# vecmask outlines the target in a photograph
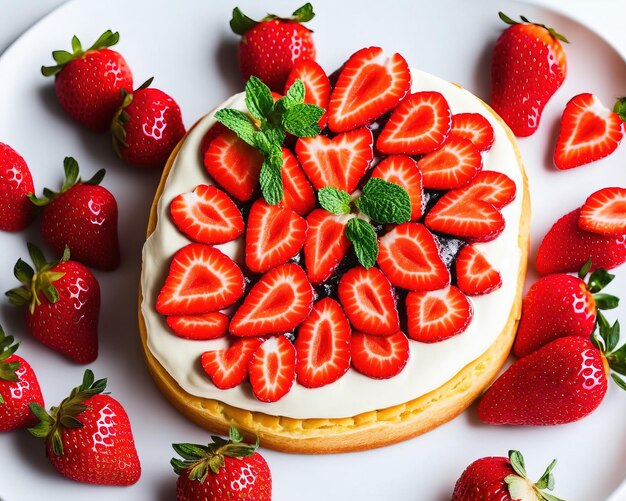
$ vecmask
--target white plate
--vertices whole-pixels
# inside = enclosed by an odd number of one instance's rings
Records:
[[[54,97],[52,81],[39,75],[40,65],[52,63],[51,50],[68,48],[72,33],[78,35],[86,46],[108,27],[121,32],[120,49],[132,68],[137,85],[154,74],[154,85],[176,97],[188,125],[242,86],[235,57],[236,39],[227,26],[234,4],[256,18],[268,11],[289,14],[298,2],[267,1],[262,9],[253,0],[230,2],[148,0],[95,2],[77,0],[66,4],[29,30],[0,59],[0,140],[15,147],[31,166],[38,194],[46,186],[53,188],[60,186],[62,157],[73,154],[79,161],[85,178],[104,166],[108,172],[103,184],[116,195],[119,206],[123,266],[113,273],[97,273],[103,293],[100,333],[101,354],[92,367],[97,377],[109,377],[109,391],[124,404],[130,416],[143,469],[139,483],[129,488],[94,487],[70,482],[57,474],[44,457],[43,444],[25,432],[3,433],[0,442],[3,455],[0,500],[23,501],[46,497],[69,500],[173,500],[176,478],[169,465],[172,442],[206,442],[209,435],[180,416],[157,391],[143,364],[137,328],[136,292],[140,269],[140,255],[149,207],[159,174],[133,171],[120,164],[111,151],[107,136],[85,132],[63,115]],[[494,0],[475,2],[450,0],[426,3],[395,0],[358,2],[316,1],[314,28],[319,62],[331,72],[356,49],[369,45],[381,45],[387,52],[398,51],[414,66],[459,83],[483,98],[488,96],[490,50],[504,26],[496,17],[499,9],[514,17],[521,13],[559,29],[573,42],[566,49],[570,69],[566,82],[546,107],[538,134],[519,141],[530,178],[533,206],[531,259],[543,235],[556,218],[580,205],[591,192],[608,185],[626,186],[626,147],[594,165],[560,173],[551,167],[551,153],[562,108],[572,95],[585,91],[596,93],[608,106],[625,91],[626,63],[605,41],[579,23],[544,8]],[[530,474],[537,479],[553,456],[559,458],[556,493],[567,500],[604,500],[624,476],[626,395],[612,385],[599,410],[578,423],[550,428],[489,427],[478,422],[474,406],[450,423],[416,439],[375,451],[329,456],[297,456],[263,450],[274,476],[274,500],[444,500],[450,497],[456,479],[468,463],[484,455],[505,455],[512,447],[525,453]],[[70,363],[33,341],[23,327],[21,314],[4,300],[0,305],[0,322],[23,342],[20,353],[31,362],[38,374],[48,406],[58,403],[81,378],[84,368]],[[41,242],[36,224],[22,234],[0,233],[0,287],[4,291],[16,285],[11,272],[16,259],[26,255],[25,240]],[[626,266],[607,292],[626,294]],[[614,320],[624,307],[607,315]]]

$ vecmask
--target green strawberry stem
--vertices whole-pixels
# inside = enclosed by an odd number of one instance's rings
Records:
[[[621,347],[617,348],[620,340],[620,326],[617,320],[611,325],[599,310],[597,317],[596,324],[596,329],[591,336],[591,340],[596,347],[600,350],[611,372],[611,377],[619,387],[626,391],[626,381],[619,376],[626,376],[626,342]]]
[[[500,11],[498,14],[502,21],[509,25],[513,25],[525,23],[534,25],[539,26],[547,30],[551,35],[553,37],[565,43],[569,43],[568,39],[564,36],[556,31],[552,28],[540,23],[534,23],[530,21],[525,17],[520,15],[521,23],[512,19]]]
[[[626,122],[626,97],[622,97],[617,100],[617,101],[614,106],[613,111],[618,114],[621,120]]]
[[[13,336],[6,336],[2,326],[0,326],[0,380],[11,382],[18,382],[18,377],[16,373],[21,364],[17,361],[7,362],[7,359],[15,353],[19,346],[19,343],[14,343],[14,339]],[[0,393],[0,404],[4,404],[4,399]]]
[[[545,492],[546,489],[553,490],[554,486],[554,477],[552,473],[557,461],[556,459],[552,461],[540,479],[534,485],[527,477],[523,456],[519,451],[511,450],[509,453],[509,460],[515,473],[508,475],[505,479],[511,499],[529,499],[529,493],[534,494],[536,498],[546,501],[564,501],[559,498],[549,493]]]
[[[269,21],[274,19],[278,19],[282,21],[291,21],[301,23],[307,22],[313,19],[315,15],[311,4],[308,2],[294,11],[291,17],[285,18],[272,14],[268,14],[260,21],[256,21],[247,16],[237,7],[234,8],[232,18],[230,22],[230,26],[233,32],[240,35],[243,35],[252,28],[261,22]]]
[[[112,145],[117,156],[121,158],[121,149],[128,147],[126,140],[127,133],[126,130],[125,125],[129,122],[130,118],[128,114],[125,110],[132,102],[134,97],[134,92],[148,88],[152,83],[155,77],[151,77],[131,93],[127,92],[126,89],[122,88],[121,93],[122,98],[120,107],[116,112],[111,122],[110,128],[112,136]]]
[[[187,472],[190,479],[203,483],[208,475],[209,470],[216,474],[224,464],[224,457],[239,459],[250,456],[255,453],[259,445],[258,437],[255,444],[248,444],[243,442],[243,437],[236,428],[231,427],[229,431],[229,441],[217,436],[212,436],[213,442],[206,446],[184,443],[172,445],[174,449],[183,459],[171,458],[171,464],[178,475]]]
[[[603,293],[599,293],[616,277],[603,268],[599,268],[590,275],[586,284],[588,290],[593,296],[596,306],[600,310],[615,309],[619,304],[619,298],[615,296]],[[585,280],[592,266],[592,262],[590,258],[581,268],[579,271],[578,276],[581,280]]]
[[[30,411],[40,420],[34,427],[27,429],[31,434],[40,438],[45,438],[47,443],[51,444],[53,453],[58,456],[63,455],[64,451],[61,435],[62,429],[76,429],[85,426],[77,417],[89,407],[83,403],[91,397],[104,391],[107,383],[106,379],[95,380],[93,372],[87,368],[84,374],[82,383],[73,389],[68,397],[64,399],[58,407],[52,407],[49,413],[40,405],[35,402],[29,404]]]

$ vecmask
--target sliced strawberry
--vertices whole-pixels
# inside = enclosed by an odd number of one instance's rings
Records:
[[[460,290],[469,295],[479,295],[489,293],[497,289],[502,285],[502,281],[500,273],[492,267],[483,254],[477,249],[475,245],[467,245],[461,249],[457,256],[456,267],[457,284]]]
[[[189,315],[205,313],[220,310],[234,303],[243,295],[244,287],[244,278],[239,268],[231,259],[216,248],[202,244],[192,243],[182,248],[174,254],[166,281],[157,298],[156,307],[157,311],[164,315]]]
[[[306,174],[317,191],[326,186],[331,186],[349,193],[354,192],[373,159],[372,132],[365,127],[352,131],[337,135],[333,139],[320,135],[312,137],[300,138],[296,144],[296,154]]]
[[[415,155],[428,153],[440,147],[448,136],[451,126],[451,112],[445,97],[437,92],[417,92],[408,96],[394,111],[377,139],[376,148],[383,154],[400,154]]]
[[[274,268],[260,278],[250,291],[231,319],[230,328],[231,334],[238,336],[255,336],[288,332],[295,328],[309,315],[313,302],[313,290],[303,270],[297,264],[287,263]]]
[[[516,185],[509,177],[504,174],[493,171],[480,171],[469,184],[461,188],[454,190],[456,196],[469,199],[478,200],[492,205],[497,209],[501,209],[515,199],[516,193]]]
[[[294,383],[296,370],[296,351],[293,344],[283,335],[268,338],[255,351],[249,363],[248,369],[249,377],[253,392],[257,399],[264,402],[276,402],[288,393]]]
[[[419,223],[404,223],[395,227],[379,239],[378,265],[392,284],[410,290],[432,290],[442,288],[450,284],[450,274],[440,255],[438,246],[433,236],[427,228]]]
[[[270,205],[261,197],[251,207],[246,230],[245,261],[248,268],[252,271],[259,273],[263,273],[278,265],[286,263],[298,253],[304,244],[307,231],[307,222],[295,212],[289,208],[278,205]]]
[[[259,183],[259,177],[263,158],[260,152],[243,141],[232,130],[220,135],[212,140],[204,157],[204,165],[207,171],[214,181],[227,191],[231,195],[238,200],[245,201],[250,199]]]
[[[385,158],[376,166],[370,177],[380,178],[386,181],[400,185],[408,192],[411,203],[411,220],[415,221],[422,217],[423,213],[423,209],[422,204],[423,200],[422,179],[422,174],[418,167],[416,162],[410,157],[402,155],[394,155]]]
[[[385,275],[377,268],[366,269],[360,265],[349,270],[341,277],[338,288],[338,297],[348,318],[355,329],[371,334],[388,335],[395,333],[399,328],[399,320],[392,287]]]
[[[465,331],[473,316],[473,308],[471,303],[462,291],[453,286],[435,291],[421,292],[411,292],[407,295],[406,303],[409,337],[417,341],[428,343],[442,341]]]
[[[482,169],[482,157],[480,151],[470,140],[450,134],[440,148],[424,156],[418,161],[418,165],[423,175],[423,186],[430,189],[443,190],[448,190],[461,187],[470,182]]]
[[[193,191],[181,194],[174,198],[170,205],[170,211],[173,222],[181,232],[196,242],[208,244],[220,244],[233,240],[244,232],[244,222],[240,211],[227,194],[214,186],[198,185]]]
[[[367,334],[362,332],[353,332],[351,350],[352,365],[359,372],[371,378],[380,379],[387,379],[395,376],[401,372],[408,361],[410,353],[408,339],[404,333],[398,331],[386,337]]]
[[[251,359],[256,350],[260,347],[264,340],[255,336],[254,338],[248,338],[238,339],[227,349],[214,350],[205,352],[201,355],[201,364],[204,370],[215,386],[221,389],[227,389],[236,387],[243,382],[248,374],[248,366]]]
[[[200,146],[200,158],[203,159],[212,141],[218,136],[229,131],[229,130],[226,126],[219,122],[215,122],[215,123],[205,134],[202,139]]]
[[[612,153],[618,146],[622,139],[624,132],[622,120],[618,114],[605,107],[596,96],[588,93],[583,93],[572,98],[566,106],[561,119],[561,127],[554,154],[554,164],[559,169],[571,169],[600,159]]]
[[[492,146],[494,139],[494,131],[488,119],[479,113],[460,113],[452,115],[452,125],[451,134],[470,140],[480,151],[488,151]]]
[[[167,316],[166,321],[171,330],[178,336],[182,338],[194,340],[207,340],[219,338],[225,335],[228,329],[229,318],[224,314],[220,312],[210,312],[205,314],[195,315]]]
[[[287,79],[285,86],[285,94],[289,88],[298,78],[304,83],[305,89],[304,103],[314,104],[328,110],[331,90],[331,85],[328,77],[320,65],[312,59],[301,59],[296,61]],[[324,128],[327,122],[327,113],[324,114],[319,121],[320,128]]]
[[[338,302],[330,298],[324,298],[315,304],[309,316],[299,327],[295,345],[297,356],[296,372],[298,382],[305,387],[316,388],[332,383],[342,377],[349,368],[350,362],[351,329],[348,321]]]
[[[330,129],[335,132],[345,132],[367,124],[371,122],[396,106],[406,95],[409,91],[411,86],[411,77],[409,67],[405,59],[397,53],[388,58],[384,54],[382,49],[378,47],[368,47],[360,50],[353,54],[343,66],[331,95],[328,110],[328,124]]]
[[[345,216],[335,215],[323,209],[316,209],[307,216],[308,230],[304,245],[304,258],[307,275],[312,284],[320,284],[329,278],[333,273],[352,245],[345,235],[345,228],[349,217]]]
[[[301,216],[305,216],[314,209],[317,202],[315,193],[308,179],[294,154],[288,148],[282,148],[283,155],[282,178],[284,189],[284,193],[283,204],[293,210]]]
[[[615,187],[608,187],[595,192],[587,199],[581,210],[579,222],[580,229],[587,231],[604,235],[626,234],[626,189]]]

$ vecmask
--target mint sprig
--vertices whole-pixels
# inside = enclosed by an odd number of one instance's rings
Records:
[[[318,192],[318,199],[321,206],[326,210],[334,214],[348,214],[351,212],[350,201],[350,196],[347,192],[335,188],[331,186],[322,187]]]
[[[357,260],[367,269],[373,267],[376,262],[378,255],[378,245],[377,236],[371,224],[361,218],[355,217],[348,221],[345,231],[345,235],[353,244]]]
[[[362,194],[355,202],[357,208],[374,220],[380,223],[394,223],[398,224],[410,221],[411,211],[411,204],[408,192],[402,187],[394,183],[389,182],[379,178],[370,178],[363,188]]]

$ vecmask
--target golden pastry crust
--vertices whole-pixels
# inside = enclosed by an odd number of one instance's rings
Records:
[[[284,452],[314,454],[335,453],[364,450],[393,444],[422,434],[458,416],[475,400],[497,375],[509,354],[515,335],[521,311],[521,298],[526,272],[529,244],[530,222],[530,202],[527,179],[515,138],[504,122],[485,104],[505,129],[514,147],[522,177],[522,211],[518,238],[521,251],[516,297],[505,327],[492,345],[478,358],[466,366],[442,386],[418,398],[396,406],[372,411],[345,418],[321,418],[297,419],[244,410],[213,399],[197,397],[185,392],[155,358],[148,348],[146,326],[141,309],[142,297],[141,285],[139,292],[139,327],[143,350],[148,369],[160,390],[181,413],[199,425],[213,432],[227,435],[229,426],[236,426],[244,435],[259,437],[262,446]],[[147,237],[153,232],[157,221],[157,205],[168,176],[185,136],[173,152],[165,168],[153,202],[148,225]]]

